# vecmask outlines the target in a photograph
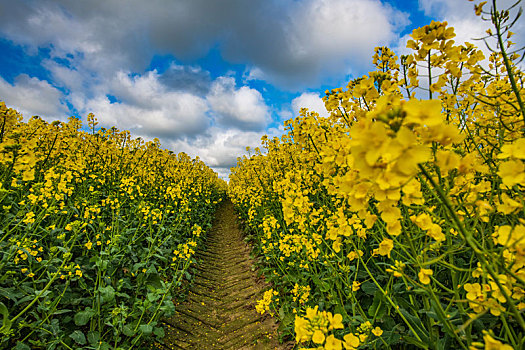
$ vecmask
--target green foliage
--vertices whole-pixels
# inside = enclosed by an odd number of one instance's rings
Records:
[[[160,149],[158,141],[145,143],[139,139],[131,139],[128,133],[112,129],[89,133],[81,132],[78,120],[49,124],[36,117],[24,124],[15,112],[1,104],[0,120],[4,125],[0,146],[0,310],[1,319],[0,347],[20,349],[128,349],[163,334],[157,322],[161,316],[169,316],[174,310],[173,299],[178,299],[185,293],[183,279],[190,275],[196,249],[202,243],[216,207],[225,194],[225,184],[204,164],[183,154],[176,155]]]

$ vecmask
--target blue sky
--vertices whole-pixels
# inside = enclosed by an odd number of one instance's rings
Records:
[[[150,139],[158,136],[164,148],[200,157],[224,178],[247,146],[258,146],[262,135],[281,135],[283,121],[296,115],[300,107],[308,107],[322,113],[321,97],[326,89],[345,86],[350,79],[361,76],[371,70],[371,57],[375,46],[386,45],[402,54],[409,32],[434,20],[446,20],[455,27],[459,42],[481,35],[487,26],[473,15],[473,3],[463,0],[221,0],[0,0],[0,100],[22,112],[25,118],[38,114],[46,120],[65,120],[72,115],[85,119],[88,113],[95,113],[101,126],[130,130],[134,136]]]

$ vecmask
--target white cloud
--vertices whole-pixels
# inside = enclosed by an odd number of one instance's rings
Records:
[[[209,127],[213,125],[241,130],[260,131],[266,126],[270,119],[270,113],[260,92],[247,86],[237,87],[234,77],[220,77],[213,81],[210,80],[209,73],[196,67],[174,66],[161,75],[155,70],[140,75],[122,71],[117,72],[113,77],[107,77],[88,89],[72,91],[69,97],[71,102],[83,116],[93,112],[102,126],[107,128],[112,126],[132,131],[135,135],[152,138],[157,136],[161,141],[180,140],[196,142],[196,135],[207,135]],[[190,81],[195,88],[187,91],[178,86],[178,81]],[[74,69],[69,74],[65,68],[59,72],[65,77],[74,76]],[[110,101],[109,95],[118,101]]]
[[[121,129],[129,130],[138,135],[168,139],[199,133],[206,129],[206,105],[203,100],[195,96],[180,94],[173,94],[164,98],[172,98],[171,105],[163,105],[154,109],[116,102],[112,103],[105,97],[99,97],[86,101],[84,109],[86,113],[90,112],[95,114],[102,127],[110,127],[115,126]]]
[[[328,117],[329,115],[326,109],[323,101],[317,93],[310,92],[306,92],[292,100],[292,107],[294,116],[298,116],[301,108],[308,108],[309,111],[314,111],[318,113],[322,117]]]
[[[419,5],[420,9],[424,12],[426,16],[433,17],[444,17],[451,13],[451,9],[455,10],[456,14],[464,15],[468,14],[473,13],[473,9],[474,3],[466,1],[448,0],[419,0]]]
[[[265,133],[270,137],[278,136],[282,134],[282,130],[274,129],[270,129],[265,132],[244,131],[236,129],[226,129],[213,127],[208,130],[206,134],[199,135],[193,140],[177,140],[169,143],[170,148],[178,152],[184,152],[193,157],[198,156],[209,166],[217,172],[223,179],[227,179],[231,167],[235,166],[237,162],[237,158],[247,154],[246,147],[254,148],[261,146],[261,138]]]
[[[61,91],[51,85],[46,81],[34,77],[30,77],[24,73],[16,77],[12,85],[0,77],[0,98],[5,102],[7,106],[11,107],[19,111],[23,116],[26,121],[35,114],[49,121],[56,120],[65,120],[67,117],[67,107],[63,102],[63,95]]]
[[[162,73],[159,77],[161,82],[169,88],[179,91],[185,91],[200,95],[204,95],[208,93],[210,89],[211,81],[210,72],[205,70],[198,66],[176,64],[172,62],[167,70]]]
[[[53,82],[57,85],[65,88],[71,91],[76,91],[83,90],[86,86],[86,79],[91,75],[87,74],[83,74],[75,68],[69,68],[52,60],[47,59],[42,62],[42,66],[48,70],[53,78]]]
[[[159,76],[156,71],[150,71],[144,75],[135,76],[122,72],[118,73],[103,90],[104,95],[100,94],[93,98],[78,99],[76,103],[84,114],[93,112],[104,127],[116,126],[122,129],[130,130],[139,134],[168,139],[201,133],[207,128],[210,121],[208,115],[208,104],[204,98],[190,93],[171,90],[159,81]],[[105,94],[110,94],[116,97],[120,101],[111,103]]]
[[[297,9],[292,20],[293,26],[291,36],[291,54],[297,59],[316,57],[320,64],[332,64],[337,61],[351,60],[355,63],[362,59],[367,59],[371,56],[373,48],[380,43],[387,43],[395,38],[395,22],[407,22],[402,20],[405,16],[376,1],[366,0],[312,0],[297,3]]]
[[[362,67],[368,66],[373,47],[388,44],[407,23],[407,15],[378,0],[303,0],[261,1],[225,0],[219,2],[206,0],[174,0],[167,2],[163,0],[96,0],[90,1],[44,0],[22,0],[6,4],[0,14],[0,34],[35,51],[40,47],[51,48],[52,57],[69,58],[79,71],[86,70],[102,76],[110,76],[119,70],[143,72],[156,52],[167,53],[186,61],[205,56],[212,47],[218,47],[223,57],[230,62],[245,64],[253,71],[251,78],[263,79],[294,90],[317,84],[322,78],[339,76],[351,66]]]
[[[254,41],[253,45],[259,45],[259,48],[251,48],[248,42],[248,48],[242,52],[235,52],[226,45],[226,57],[235,60],[237,54],[253,64],[248,71],[247,78],[265,80],[291,90],[297,90],[318,84],[322,80],[341,78],[341,73],[364,70],[368,68],[374,47],[389,44],[397,38],[397,34],[409,23],[407,14],[394,9],[390,5],[374,0],[307,0],[291,2],[286,11],[286,18],[278,25],[282,26],[282,37],[268,36],[262,40]]]
[[[391,43],[407,23],[407,15],[378,0],[280,0],[262,1],[228,0],[217,1],[203,0],[98,0],[88,1],[52,0],[22,0],[2,3],[0,14],[0,36],[35,52],[40,48],[50,49],[50,59],[42,63],[54,79],[53,84],[68,91],[67,100],[83,115],[93,111],[103,126],[131,130],[134,134],[160,138],[162,142],[177,142],[176,146],[202,151],[202,158],[219,167],[227,163],[248,145],[258,145],[262,130],[270,124],[271,111],[260,92],[246,85],[248,80],[263,80],[294,91],[317,85],[321,81],[327,82],[349,72],[361,73],[369,67],[373,47]],[[238,86],[232,76],[224,76],[213,80],[210,73],[197,67],[175,63],[164,72],[148,71],[153,55],[173,55],[181,63],[205,57],[215,47],[226,62],[246,65],[245,86]],[[295,100],[296,105],[280,110],[279,115],[290,115],[292,109],[304,106],[323,114],[324,107],[318,95],[306,92]],[[60,106],[60,95],[46,99],[46,105]],[[119,102],[111,103],[107,95],[114,95]]]
[[[141,69],[148,63],[151,52],[147,47],[147,40],[139,34],[143,32],[144,21],[138,21],[140,14],[140,8],[134,8],[131,12],[114,1],[86,3],[82,2],[42,1],[27,0],[12,4],[8,8],[9,15],[4,18],[1,30],[8,38],[29,48],[34,50],[39,47],[50,47],[52,57],[67,58],[72,58],[75,64],[103,74],[107,74],[114,71],[120,67],[136,70]],[[128,31],[123,28],[131,30],[132,35]],[[133,19],[135,22],[126,22]]]
[[[291,119],[295,117],[296,115],[295,116],[290,107],[288,105],[288,108],[285,107],[278,111],[277,114],[279,115],[280,119],[280,121],[283,121]]]
[[[266,80],[265,74],[260,68],[256,67],[249,67],[243,74],[243,78],[244,82],[247,82],[255,80]]]
[[[149,71],[142,75],[133,75],[129,72],[119,71],[109,83],[109,93],[116,96],[120,101],[145,108],[158,106],[160,102],[168,102],[170,98],[166,98],[165,94],[169,93],[164,85],[159,82],[159,74],[155,71]]]
[[[269,121],[270,117],[269,111],[260,92],[247,86],[236,88],[235,79],[232,77],[220,77],[212,84],[210,93],[207,98],[212,110],[219,115],[218,122],[224,125],[234,126],[242,129],[253,130],[260,130],[265,127]]]

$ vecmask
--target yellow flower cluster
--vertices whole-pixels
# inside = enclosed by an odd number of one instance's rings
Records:
[[[181,259],[188,261],[189,261],[191,257],[195,254],[195,247],[197,246],[197,242],[194,240],[190,240],[185,243],[181,244],[180,243],[177,247],[173,252],[174,257],[173,255],[172,261],[175,262]]]
[[[498,41],[497,50],[486,59],[481,50],[469,43],[459,45],[454,42],[455,31],[445,22],[435,22],[413,31],[407,45],[413,52],[399,58],[387,47],[378,47],[373,57],[374,71],[349,82],[346,88],[328,90],[323,98],[329,117],[302,108],[299,116],[284,123],[286,134],[279,138],[262,137],[263,151],[258,149],[249,157],[239,158],[230,175],[229,193],[241,217],[255,234],[256,248],[271,269],[270,279],[282,288],[281,303],[288,304],[292,314],[300,314],[303,306],[297,304],[299,286],[312,286],[305,306],[338,311],[345,320],[378,321],[389,327],[388,331],[412,345],[434,347],[442,337],[464,349],[482,339],[479,330],[470,326],[471,318],[501,327],[501,337],[516,346],[524,343],[525,321],[522,313],[525,303],[525,102],[524,73],[518,68],[519,55],[507,52],[512,45],[502,23],[509,20],[509,12],[492,10],[490,18],[499,34],[487,33]],[[328,340],[327,316],[316,310],[295,322],[297,341],[308,341],[335,348],[344,341],[334,336]],[[403,324],[409,332],[404,335],[394,324]],[[476,8],[483,13],[481,3]]]
[[[266,291],[265,291],[262,299],[258,300],[255,307],[257,312],[261,314],[261,315],[267,312],[272,316],[274,315],[273,311],[271,310],[270,309],[270,305],[279,301],[279,298],[275,298],[279,294],[278,292],[273,290],[274,289],[270,289]]]
[[[42,246],[38,247],[37,245],[38,241],[37,239],[32,240],[25,238],[21,241],[14,239],[10,240],[15,243],[16,250],[16,254],[13,260],[15,264],[18,264],[21,260],[24,261],[30,257],[34,257],[35,261],[40,263],[42,261],[42,257],[37,255],[44,252],[44,248]]]
[[[295,331],[297,343],[313,342],[317,347],[309,349],[341,350],[343,349],[352,350],[356,349],[362,344],[364,344],[371,333],[377,337],[381,336],[383,332],[379,327],[372,328],[372,324],[368,321],[360,325],[356,330],[343,336],[343,340],[338,339],[333,333],[336,330],[345,328],[342,322],[343,318],[341,314],[334,314],[324,311],[318,311],[317,305],[315,308],[307,308],[305,317],[296,316],[295,321]]]
[[[73,117],[66,122],[46,122],[37,116],[24,122],[19,114],[0,101],[0,198],[3,209],[0,218],[3,233],[0,238],[0,275],[0,289],[7,291],[24,291],[0,302],[0,308],[6,307],[9,313],[4,325],[14,319],[11,330],[2,330],[1,334],[10,334],[14,337],[8,343],[25,340],[32,344],[52,343],[52,339],[39,339],[47,322],[55,324],[68,349],[78,347],[69,336],[75,332],[80,319],[63,321],[62,311],[89,314],[91,308],[97,309],[95,325],[97,334],[107,343],[124,341],[122,331],[109,332],[104,328],[121,329],[125,323],[113,324],[109,310],[117,306],[132,310],[121,320],[138,326],[139,320],[154,322],[170,305],[162,302],[176,296],[175,286],[180,286],[182,277],[192,278],[188,270],[206,228],[210,225],[213,211],[226,193],[227,184],[199,159],[192,159],[184,153],[177,154],[160,148],[159,140],[148,141],[133,139],[129,133],[115,128],[95,130],[96,120],[93,114],[88,116],[89,132],[82,129],[80,119]],[[147,299],[148,306],[140,308],[147,315],[141,315],[137,305]],[[112,295],[118,287],[120,296]],[[133,347],[129,340],[124,347]],[[34,319],[47,321],[33,323]]]
[[[303,305],[307,302],[310,295],[311,290],[310,286],[302,286],[296,283],[292,291],[293,299],[293,301],[299,303],[297,304]]]

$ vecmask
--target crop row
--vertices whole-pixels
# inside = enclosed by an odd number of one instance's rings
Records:
[[[522,349],[525,345],[525,214],[524,210],[525,170],[525,75],[518,68],[520,55],[511,42],[512,19],[509,11],[497,11],[494,7],[484,13],[483,4],[476,5],[476,12],[492,22],[494,29],[487,32],[487,40],[495,50],[487,57],[471,43],[457,44],[453,41],[454,31],[446,22],[435,22],[413,31],[407,46],[413,53],[399,57],[387,47],[378,47],[372,60],[376,70],[349,83],[347,87],[327,91],[324,100],[329,117],[303,109],[300,116],[285,123],[287,133],[280,138],[263,138],[264,151],[255,148],[253,156],[240,158],[230,177],[230,195],[249,232],[264,271],[273,287],[258,304],[258,312],[276,314],[281,321],[281,329],[303,347],[329,350],[391,348],[456,349]]]
[[[48,123],[37,117],[25,122],[17,112],[0,103],[0,321],[0,347],[20,349],[127,349],[141,345],[146,338],[164,336],[158,322],[159,318],[170,314],[174,308],[173,301],[182,295],[186,279],[191,280],[191,265],[195,263],[194,253],[201,243],[216,207],[225,194],[226,184],[210,169],[199,160],[161,149],[157,139],[151,142],[131,138],[129,132],[113,128],[94,131],[97,123],[93,115],[88,115],[89,131],[83,131],[79,120],[71,117],[67,123],[58,122]]]

